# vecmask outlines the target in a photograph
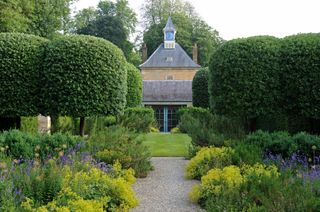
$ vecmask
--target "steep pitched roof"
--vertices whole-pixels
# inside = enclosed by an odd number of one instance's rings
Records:
[[[190,80],[146,80],[144,81],[143,82],[143,101],[146,102],[192,102],[192,81]]]
[[[171,18],[170,16],[167,21],[167,23],[164,29],[162,30],[167,31],[175,31],[175,28]]]
[[[182,48],[178,43],[176,43],[175,48],[169,49],[164,48],[164,44],[161,44],[149,58],[147,61],[140,65],[140,68],[200,68],[200,65],[196,64],[188,55]]]

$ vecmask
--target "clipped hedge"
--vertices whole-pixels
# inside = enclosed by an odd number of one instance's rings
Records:
[[[195,75],[192,82],[192,90],[193,106],[196,107],[209,108],[209,95],[208,88],[209,72],[208,68],[203,68],[199,70]]]
[[[28,116],[33,116],[38,115],[38,110],[37,106],[39,89],[38,74],[41,67],[41,63],[43,56],[44,45],[48,42],[46,39],[31,35],[16,33],[0,33],[0,101],[0,116],[5,117]]]
[[[312,120],[310,124],[313,125],[311,131],[317,131],[320,133],[319,126],[320,128],[320,82],[320,64],[319,60],[320,56],[320,34],[313,34],[300,34],[284,38],[281,47],[281,62],[282,66],[281,75],[282,90],[284,95],[283,98],[283,106],[289,115],[298,115],[309,119],[318,120],[312,124]]]
[[[128,89],[126,98],[127,102],[127,107],[136,107],[141,105],[142,99],[142,77],[140,71],[133,65],[129,63],[126,64],[127,76],[127,83]]]
[[[236,39],[225,43],[212,55],[210,66],[209,81],[210,105],[217,114],[237,117],[241,117],[248,122],[248,126],[249,130],[255,130],[255,119],[260,116],[277,112],[280,93],[278,75],[279,77],[279,53],[278,49],[279,45],[279,39],[268,36],[259,36],[242,39]]]
[[[127,108],[124,112],[124,113],[120,118],[120,125],[121,125],[131,130],[142,133],[149,132],[151,131],[151,128],[156,126],[156,121],[154,111],[152,108],[143,108],[137,107],[135,108]]]
[[[41,82],[41,110],[42,114],[51,115],[66,115],[74,117],[83,117],[95,115],[115,115],[122,112],[126,103],[126,80],[127,74],[124,66],[126,62],[123,54],[120,49],[106,40],[89,36],[77,35],[58,37],[48,44],[44,64],[44,69],[40,76]]]

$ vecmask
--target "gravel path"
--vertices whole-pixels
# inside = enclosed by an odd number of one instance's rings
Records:
[[[193,184],[197,183],[197,181],[191,180],[186,180],[184,177],[184,169],[187,162],[184,158],[174,157],[176,158],[165,157],[167,158],[156,157],[158,158],[152,158],[152,162],[154,166],[155,170],[150,173],[147,178],[143,179],[138,179],[136,184],[134,185],[134,189],[140,202],[140,205],[132,210],[132,212],[154,212],[158,211],[165,212],[185,212],[202,211],[197,205],[193,204],[188,201],[188,194],[190,191]]]

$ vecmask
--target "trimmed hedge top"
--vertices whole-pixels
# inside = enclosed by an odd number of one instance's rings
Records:
[[[298,114],[310,118],[320,119],[320,33],[310,33],[308,34],[300,34],[284,38],[281,44],[281,64],[284,64],[281,71],[282,77],[281,77],[284,96],[284,100],[283,104],[289,114]]]
[[[137,107],[141,105],[142,99],[142,77],[140,71],[133,65],[129,63],[126,64],[127,74],[127,82],[128,90],[126,99],[127,101],[127,107]]]
[[[51,42],[50,42],[47,48],[43,71],[41,75],[42,93],[41,111],[43,114],[58,115],[67,115],[77,117],[83,117],[95,115],[115,115],[121,113],[126,106],[127,76],[125,65],[126,63],[125,58],[121,50],[108,41],[90,36],[76,35],[59,37]]]
[[[43,56],[43,47],[47,42],[47,40],[36,36],[17,33],[0,33],[0,109],[0,116],[8,117],[23,116],[30,116],[37,115],[38,113],[37,105],[38,101],[39,86],[38,81],[38,74],[40,69]]]
[[[277,108],[277,99],[279,96],[279,82],[278,78],[279,62],[278,52],[279,44],[279,39],[268,36],[258,36],[244,39],[238,39],[227,42],[216,51],[212,57],[210,68],[209,81],[210,105],[218,114],[234,116],[241,116],[249,118],[255,117],[266,114],[273,113]]]

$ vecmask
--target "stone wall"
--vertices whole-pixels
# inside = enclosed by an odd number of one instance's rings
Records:
[[[141,73],[142,73],[143,80],[193,80],[194,75],[195,75],[198,70],[199,69],[142,69]]]

